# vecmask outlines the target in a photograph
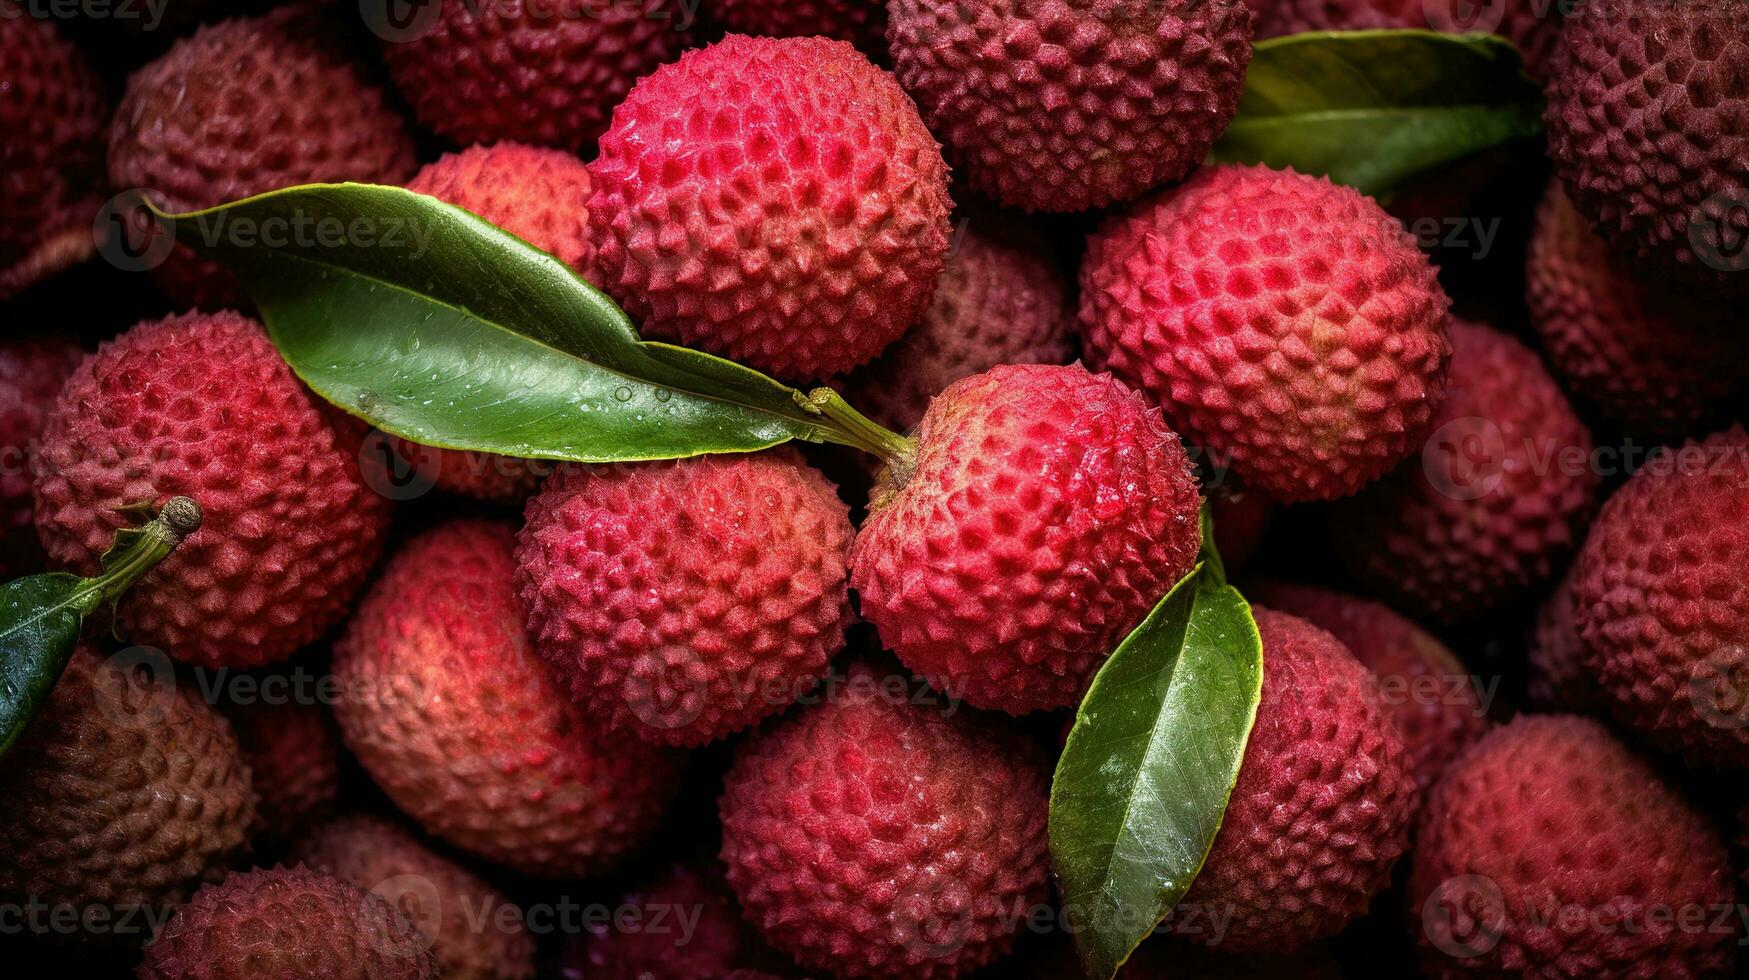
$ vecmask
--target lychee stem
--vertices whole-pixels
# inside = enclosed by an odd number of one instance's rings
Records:
[[[203,520],[203,511],[193,499],[178,496],[168,501],[155,518],[139,529],[131,541],[116,540],[120,551],[112,562],[106,555],[104,572],[90,581],[102,601],[114,601],[173,551],[186,537],[199,529]]]
[[[908,464],[916,450],[915,441],[892,431],[872,421],[848,404],[836,390],[823,387],[810,392],[803,404],[809,410],[822,415],[830,422],[835,435],[840,437],[839,441],[882,458],[891,466]]]

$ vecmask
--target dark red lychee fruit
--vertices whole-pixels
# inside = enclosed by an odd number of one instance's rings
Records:
[[[1577,622],[1573,589],[1577,571],[1576,566],[1567,573],[1556,589],[1538,609],[1527,643],[1527,657],[1530,670],[1528,696],[1531,704],[1543,711],[1592,715],[1606,713],[1607,708],[1587,661],[1588,655]]]
[[[32,483],[40,437],[64,383],[85,354],[71,342],[60,338],[0,341],[0,578],[11,578],[40,570],[44,559],[33,520]]]
[[[340,761],[339,739],[327,707],[287,700],[233,707],[226,712],[235,730],[245,763],[249,766],[258,797],[257,818],[251,832],[260,840],[281,844],[290,842],[330,814],[339,795]]]
[[[631,910],[618,921],[592,926],[582,957],[583,976],[596,980],[642,980],[647,977],[713,977],[731,975],[736,968],[775,957],[759,937],[756,928],[745,918],[716,861],[695,865],[675,864],[646,885],[622,896],[616,907]]]
[[[887,18],[885,4],[879,0],[717,0],[712,9],[713,15],[734,32],[754,36],[785,37],[821,36],[851,42],[872,56],[885,57],[887,49],[885,33]]]

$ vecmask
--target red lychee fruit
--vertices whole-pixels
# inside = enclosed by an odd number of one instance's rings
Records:
[[[429,832],[463,849],[530,875],[552,878],[577,877],[602,872],[650,836],[678,780],[677,759],[637,740],[613,737],[568,698],[526,641],[523,609],[514,592],[513,531],[495,523],[462,520],[427,531],[402,549],[366,596],[336,649],[334,671],[342,693],[335,709],[346,745],[385,793]]]
[[[1546,712],[1565,712],[1588,715],[1605,713],[1607,709],[1587,661],[1588,654],[1579,632],[1573,590],[1577,570],[1575,565],[1538,610],[1527,643],[1527,656],[1530,674],[1527,694],[1532,705]]]
[[[1719,918],[1734,902],[1730,861],[1718,831],[1599,723],[1570,716],[1523,716],[1489,734],[1458,759],[1434,789],[1421,820],[1407,897],[1427,976],[1441,978],[1484,976],[1693,977],[1730,976],[1738,924]]]
[[[852,582],[861,596],[861,614],[877,627],[885,644],[932,685],[978,706],[1016,713],[1074,705],[1109,654],[1193,565],[1200,547],[1199,492],[1184,450],[1155,409],[1112,377],[1093,374],[1078,366],[1004,366],[954,383],[932,403],[918,430],[913,454],[887,467],[872,493],[870,511],[852,550]]]
[[[534,943],[523,924],[521,910],[495,888],[457,863],[438,855],[401,827],[380,817],[358,814],[341,817],[321,827],[297,848],[298,860],[381,897],[400,910],[435,953],[440,975],[447,980],[525,980],[534,976]]]
[[[1234,480],[1223,480],[1208,489],[1207,497],[1211,510],[1216,549],[1226,569],[1231,572],[1241,569],[1257,552],[1279,507],[1277,503],[1266,495],[1240,486]]]
[[[947,169],[936,144],[898,83],[846,43],[819,38],[752,38],[733,35],[707,49],[692,51],[640,81],[621,106],[590,170],[596,192],[589,209],[602,285],[641,323],[646,335],[679,340],[793,381],[819,380],[841,374],[873,358],[924,313],[949,248]]]
[[[1579,211],[1601,227],[1621,253],[1659,264],[1688,278],[1717,285],[1749,279],[1749,255],[1742,247],[1749,230],[1749,114],[1742,110],[1749,93],[1749,46],[1742,26],[1749,21],[1749,0],[1675,0],[1654,4],[1605,0],[1579,5],[1566,20],[1551,58],[1546,119],[1550,154]]]
[[[1599,477],[1590,433],[1533,351],[1503,332],[1453,318],[1450,329],[1453,342],[1447,397],[1435,417],[1432,433],[1422,450],[1385,479],[1331,511],[1338,553],[1359,578],[1401,607],[1434,622],[1451,623],[1522,597],[1549,581],[1577,548],[1597,504]]]
[[[871,363],[849,376],[845,397],[875,422],[899,432],[909,431],[920,422],[931,400],[955,381],[1003,364],[1066,364],[1072,356],[1072,325],[1067,286],[1047,242],[1035,228],[1006,218],[977,216],[966,220],[924,318]]]
[[[286,700],[273,703],[264,702],[231,708],[226,712],[235,730],[243,757],[251,772],[258,797],[257,818],[251,834],[279,844],[292,841],[331,813],[339,794],[340,750],[338,736],[326,707]]]
[[[746,913],[772,945],[807,968],[849,977],[958,977],[1007,953],[1024,916],[1046,897],[1046,774],[1025,740],[936,696],[918,695],[860,663],[821,700],[743,743],[727,775],[720,805],[727,876]]]
[[[12,4],[0,21],[0,79],[6,80],[0,96],[0,216],[0,300],[94,254],[93,228],[104,188],[102,131],[108,111],[101,83],[75,45],[62,36],[57,26]]]
[[[1554,183],[1541,206],[1528,252],[1527,282],[1532,321],[1555,371],[1575,393],[1605,417],[1651,437],[1678,435],[1722,406],[1749,364],[1749,347],[1736,332],[1739,326],[1720,303],[1652,279],[1615,254],[1572,205],[1560,183]]]
[[[1333,935],[1365,912],[1372,897],[1388,884],[1391,868],[1406,848],[1417,790],[1401,736],[1378,701],[1376,681],[1337,639],[1297,617],[1253,606],[1265,654],[1261,702],[1225,816],[1206,861],[1167,928],[1181,937],[1232,952],[1290,951]],[[1211,914],[1196,916],[1197,925],[1187,916],[1196,908]]]
[[[730,975],[735,968],[774,957],[746,919],[714,860],[709,866],[674,865],[649,884],[622,897],[615,908],[626,910],[617,921],[593,926],[582,956],[582,974],[592,980],[642,980],[647,977],[716,977]]]
[[[754,36],[797,37],[817,35],[853,43],[872,56],[886,56],[886,9],[881,0],[717,0],[712,9],[712,14],[733,32]]]
[[[435,197],[471,212],[561,259],[580,276],[589,276],[594,250],[588,239],[588,202],[592,193],[587,166],[571,152],[512,143],[500,143],[447,154],[422,169],[407,185],[408,189]],[[536,490],[549,464],[494,454],[422,446],[396,439],[398,449],[420,474],[430,477],[438,489],[482,500],[519,505]]]
[[[528,506],[517,552],[517,584],[535,647],[590,715],[649,742],[695,746],[723,737],[780,711],[809,690],[842,645],[850,616],[847,563],[853,531],[848,510],[830,484],[792,450],[629,465],[561,468]]]
[[[232,874],[219,884],[203,887],[186,906],[180,908],[146,950],[137,974],[143,980],[239,980],[246,977],[321,977],[336,980],[436,980],[440,975],[432,950],[404,915],[380,897],[330,875],[301,866]]]
[[[1029,210],[1079,211],[1133,199],[1155,187],[1182,179],[1198,166],[1235,114],[1251,52],[1252,14],[1244,0],[1112,0],[1040,4],[1019,0],[986,0],[972,5],[951,0],[892,0],[888,33],[896,74],[948,148],[971,188],[1004,204]]]
[[[389,24],[381,48],[391,76],[422,124],[459,145],[516,141],[578,152],[605,132],[610,111],[624,99],[632,84],[679,54],[687,39],[680,5],[658,0],[601,3],[597,0],[558,0],[552,3],[510,0],[482,4],[456,0],[439,0],[424,20],[416,19],[403,31]]]
[[[1538,0],[1509,0],[1472,7],[1454,0],[1252,0],[1258,15],[1258,37],[1267,38],[1317,31],[1348,31],[1394,29],[1434,30],[1457,34],[1486,31],[1507,37],[1520,50],[1528,74],[1542,79],[1562,22],[1561,9]]]
[[[202,28],[132,75],[109,130],[108,163],[110,181],[116,188],[141,188],[155,204],[174,213],[202,209],[297,184],[349,181],[400,185],[417,170],[414,146],[403,121],[332,37],[340,28],[311,6],[293,4],[254,18],[228,20]],[[246,300],[236,276],[180,245],[152,274],[177,305],[213,310],[244,305]]]
[[[1740,426],[1706,440],[1656,455],[1609,499],[1591,529],[1580,556],[1573,587],[1577,622],[1588,653],[1587,664],[1616,719],[1659,746],[1688,759],[1730,767],[1749,767],[1749,730],[1745,694],[1749,689],[1749,582],[1741,572],[1749,563],[1749,488],[1742,477],[1749,468],[1749,436]]]
[[[230,312],[194,313],[139,324],[86,359],[68,380],[43,435],[34,487],[37,531],[52,561],[94,575],[117,529],[143,523],[142,508],[155,509],[175,495],[189,496],[205,511],[202,527],[134,587],[121,604],[121,623],[131,641],[160,647],[184,662],[212,666],[254,667],[288,656],[340,621],[379,554],[390,503],[363,483],[356,451],[345,449],[324,415],[329,410],[301,384],[256,322]]]
[[[1445,388],[1448,302],[1432,267],[1402,226],[1371,199],[1325,180],[1261,167],[1220,166],[1110,217],[1091,238],[1081,272],[1081,327],[1090,360],[1159,400],[1170,423],[1221,468],[1230,468],[1249,486],[1288,503],[1348,496],[1390,470],[1423,441]]]
[[[59,338],[0,341],[0,578],[8,579],[40,570],[43,558],[33,519],[32,482],[40,436],[64,383],[85,354],[73,343]]]
[[[73,910],[94,927],[87,936],[104,933],[120,940],[143,941],[157,913],[184,900],[202,878],[215,879],[245,845],[256,799],[231,728],[216,712],[176,685],[166,663],[149,678],[128,668],[128,663],[83,649],[76,652],[44,707],[0,762],[0,799],[6,800],[7,830],[0,838],[0,897]]]
[[[1458,754],[1488,729],[1487,707],[1469,670],[1440,640],[1383,604],[1317,587],[1269,582],[1247,594],[1252,598],[1282,612],[1300,617],[1337,638],[1378,680],[1378,700],[1403,738],[1411,774],[1423,794]]]

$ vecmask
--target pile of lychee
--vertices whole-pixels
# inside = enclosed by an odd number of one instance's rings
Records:
[[[1495,251],[1466,268],[1437,267],[1400,220],[1410,195],[1375,197],[1287,167],[1204,163],[1237,111],[1255,39],[1297,31],[1465,27],[1422,3],[1379,0],[706,0],[701,11],[662,0],[435,0],[406,23],[340,5],[297,1],[248,15],[189,1],[143,32],[88,14],[55,21],[0,1],[0,571],[98,573],[111,542],[177,495],[199,502],[205,522],[86,634],[45,707],[0,761],[0,947],[24,970],[166,978],[1081,976],[1046,834],[1053,763],[1074,710],[1113,651],[1212,549],[1250,602],[1263,650],[1262,698],[1222,824],[1199,874],[1119,976],[1730,977],[1749,934],[1741,847],[1749,842],[1749,385],[1749,0],[1507,2],[1496,23],[1547,87],[1547,141],[1426,179],[1472,216],[1507,214]],[[293,185],[347,181],[400,185],[468,210],[555,256],[621,306],[647,337],[706,350],[796,385],[830,385],[885,432],[878,458],[818,445],[613,465],[554,464],[388,438],[313,392],[281,356],[238,277],[183,244],[154,257],[146,284],[105,199],[129,191],[186,212]]]

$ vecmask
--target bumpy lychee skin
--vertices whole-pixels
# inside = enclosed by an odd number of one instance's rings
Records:
[[[592,193],[587,166],[571,152],[514,143],[500,143],[447,154],[420,170],[406,187],[465,209],[556,256],[583,277],[590,275],[594,251],[588,236],[588,202]],[[535,491],[546,468],[543,464],[494,454],[420,446],[397,439],[400,451],[418,473],[429,477],[439,489],[482,500],[519,505]]]
[[[676,758],[636,740],[611,737],[582,709],[572,703],[527,643],[522,606],[514,593],[513,531],[495,523],[464,521],[441,526],[413,540],[393,559],[363,602],[336,650],[334,669],[342,694],[335,710],[346,744],[385,793],[432,834],[490,860],[541,878],[579,877],[603,871],[650,836],[677,782]]]
[[[727,775],[720,805],[728,878],[749,917],[770,943],[806,968],[851,977],[952,978],[1004,955],[1015,939],[1015,910],[1031,908],[1044,898],[1047,855],[1045,773],[1023,740],[963,710],[950,713],[944,703],[920,705],[860,664],[823,699],[744,743]]]
[[[1727,305],[1688,289],[1673,287],[1648,276],[1615,253],[1575,209],[1559,182],[1552,185],[1539,211],[1528,254],[1527,279],[1532,322],[1555,371],[1575,393],[1605,417],[1651,437],[1678,435],[1725,404],[1749,361],[1749,350]]]
[[[1505,36],[1518,47],[1528,72],[1539,79],[1543,76],[1563,18],[1559,9],[1528,0],[1510,0],[1473,8],[1453,0],[1251,0],[1258,13],[1258,37],[1267,38],[1316,31],[1346,31],[1388,29],[1416,29],[1461,33],[1487,31]]]
[[[1422,441],[1445,389],[1448,300],[1436,280],[1434,269],[1402,227],[1371,199],[1326,180],[1259,167],[1222,166],[1205,170],[1180,188],[1161,193],[1107,219],[1090,241],[1081,273],[1081,328],[1090,361],[1159,400],[1171,425],[1250,485],[1284,502],[1333,499],[1352,494],[1396,465]]]
[[[227,312],[180,316],[139,324],[86,359],[68,380],[44,433],[34,487],[37,530],[52,561],[94,575],[118,528],[141,524],[139,507],[156,508],[178,494],[197,500],[205,513],[201,528],[139,582],[121,605],[122,624],[130,641],[158,646],[184,662],[212,666],[256,666],[286,657],[339,621],[378,556],[390,504],[362,482],[357,453],[343,448],[314,396],[302,386],[255,320]]]
[[[953,382],[1003,364],[1065,364],[1071,359],[1072,321],[1068,298],[1068,287],[1042,235],[1028,225],[998,217],[973,217],[964,226],[923,318],[874,361],[848,378],[846,397],[854,406],[882,425],[903,433],[917,426],[931,401]]]
[[[1449,623],[1520,597],[1551,580],[1582,541],[1585,526],[1596,509],[1599,479],[1590,433],[1533,351],[1503,332],[1455,319],[1450,323],[1454,349],[1447,393],[1425,447],[1394,473],[1332,511],[1337,550],[1356,575],[1400,606],[1433,621]]]
[[[1383,604],[1321,588],[1271,582],[1248,593],[1251,598],[1281,612],[1297,616],[1336,637],[1379,681],[1379,701],[1402,736],[1410,768],[1418,788],[1424,793],[1458,754],[1488,729],[1487,709],[1468,669],[1440,640]]]
[[[723,977],[740,967],[775,958],[746,919],[714,860],[709,866],[674,865],[645,886],[622,896],[616,907],[636,910],[636,917],[621,923],[610,922],[590,925],[591,936],[582,953],[582,975],[593,980],[642,980],[646,977]],[[691,918],[690,932],[676,912]]]
[[[1587,661],[1588,655],[1577,622],[1573,589],[1577,571],[1575,565],[1538,610],[1527,641],[1527,658],[1530,672],[1527,695],[1531,704],[1544,711],[1593,715],[1606,713],[1606,706]]]
[[[1570,716],[1522,716],[1485,737],[1458,760],[1435,788],[1421,819],[1408,889],[1408,907],[1427,976],[1442,978],[1486,976],[1697,977],[1729,976],[1735,952],[1736,923],[1720,923],[1718,912],[1733,903],[1730,860],[1718,831],[1599,723]]]
[[[326,707],[287,700],[236,707],[227,710],[258,796],[257,818],[252,830],[255,838],[280,845],[291,841],[331,813],[339,794],[340,747],[331,717]]]
[[[0,839],[0,893],[10,901],[33,900],[96,915],[105,913],[104,925],[118,925],[117,914],[129,913],[139,931],[116,938],[139,943],[149,922],[140,912],[159,912],[184,900],[202,879],[214,879],[245,844],[256,800],[231,727],[213,710],[173,684],[167,671],[142,684],[122,665],[83,648],[72,659],[46,705],[0,762],[0,791],[7,804],[7,831]]]
[[[195,211],[293,185],[347,181],[400,184],[417,170],[413,144],[403,121],[331,37],[339,28],[311,8],[294,4],[255,18],[229,20],[202,28],[132,75],[109,130],[108,165],[112,186],[145,190],[153,202],[172,212]],[[245,305],[246,300],[236,276],[180,245],[152,275],[174,302],[212,310]]]
[[[853,531],[848,509],[827,481],[792,450],[609,467],[565,467],[529,505],[517,550],[517,586],[537,650],[591,715],[650,742],[695,746],[726,736],[781,710],[809,689],[841,646],[850,615],[847,564]]]
[[[1225,817],[1203,868],[1184,898],[1183,907],[1232,913],[1225,934],[1167,926],[1190,939],[1234,952],[1285,951],[1334,935],[1365,911],[1371,898],[1388,884],[1391,868],[1406,847],[1417,791],[1401,736],[1377,700],[1376,681],[1336,638],[1297,617],[1253,606],[1265,653],[1262,699]]]
[[[440,975],[448,980],[525,980],[534,976],[534,944],[519,917],[504,914],[514,907],[504,895],[464,867],[433,852],[406,830],[380,817],[357,814],[343,817],[322,826],[296,849],[297,860],[385,899],[407,917],[436,955]]]
[[[911,670],[973,705],[1018,713],[1074,705],[1106,657],[1193,565],[1200,546],[1199,492],[1183,448],[1156,411],[1118,381],[1077,366],[1002,366],[955,383],[933,402],[917,433],[914,457],[889,466],[873,490],[869,513],[852,550],[852,582],[861,596],[861,612]]]
[[[1741,108],[1749,93],[1749,44],[1742,27],[1749,18],[1749,0],[1679,0],[1649,5],[1622,0],[1582,4],[1566,21],[1552,58],[1546,115],[1550,154],[1579,211],[1601,227],[1621,253],[1656,262],[1688,278],[1720,284],[1744,278],[1743,238],[1749,231],[1749,119]]]
[[[796,37],[817,35],[853,43],[869,54],[885,56],[886,48],[885,29],[887,20],[885,6],[880,0],[717,0],[712,9],[713,15],[734,32],[753,36]]]
[[[1745,724],[1743,690],[1749,675],[1749,586],[1741,572],[1749,561],[1749,489],[1743,484],[1749,437],[1740,426],[1652,459],[1607,501],[1582,549],[1574,585],[1577,621],[1589,655],[1587,662],[1616,719],[1663,748],[1687,758],[1730,767],[1749,767],[1749,724]]]
[[[553,3],[513,0],[478,5],[459,0],[441,0],[430,23],[414,22],[409,37],[385,35],[382,50],[392,78],[422,124],[459,145],[513,141],[577,151],[604,133],[612,107],[620,103],[633,83],[678,55],[686,40],[675,5],[656,0],[604,3],[593,0],[559,0]]]
[[[689,53],[642,80],[619,108],[590,171],[596,190],[589,214],[602,284],[652,336],[679,340],[790,380],[820,380],[842,373],[871,359],[924,314],[949,248],[947,169],[935,142],[897,82],[846,43],[819,38],[754,38],[732,35],[719,44]]]
[[[0,77],[6,80],[5,96],[0,99],[0,213],[6,216],[0,227],[0,300],[93,254],[92,223],[103,197],[102,132],[108,113],[101,83],[73,43],[61,36],[57,26],[12,7],[0,21]]]
[[[1196,168],[1234,115],[1250,57],[1253,15],[1244,0],[1097,0],[1075,3],[1036,3],[1025,0],[895,0],[890,5],[889,41],[897,75],[974,189],[1008,205],[1030,210],[1079,211],[1130,200],[1157,186],[1179,180]]]
[[[85,355],[77,346],[66,340],[45,338],[0,342],[0,577],[11,578],[39,570],[43,559],[33,520],[32,482],[38,443],[64,382]]]
[[[336,877],[302,866],[231,874],[221,883],[204,887],[168,921],[159,936],[147,946],[137,974],[143,980],[240,980],[247,977],[321,977],[336,980],[436,980],[440,975],[433,952],[406,917],[382,898]]]

